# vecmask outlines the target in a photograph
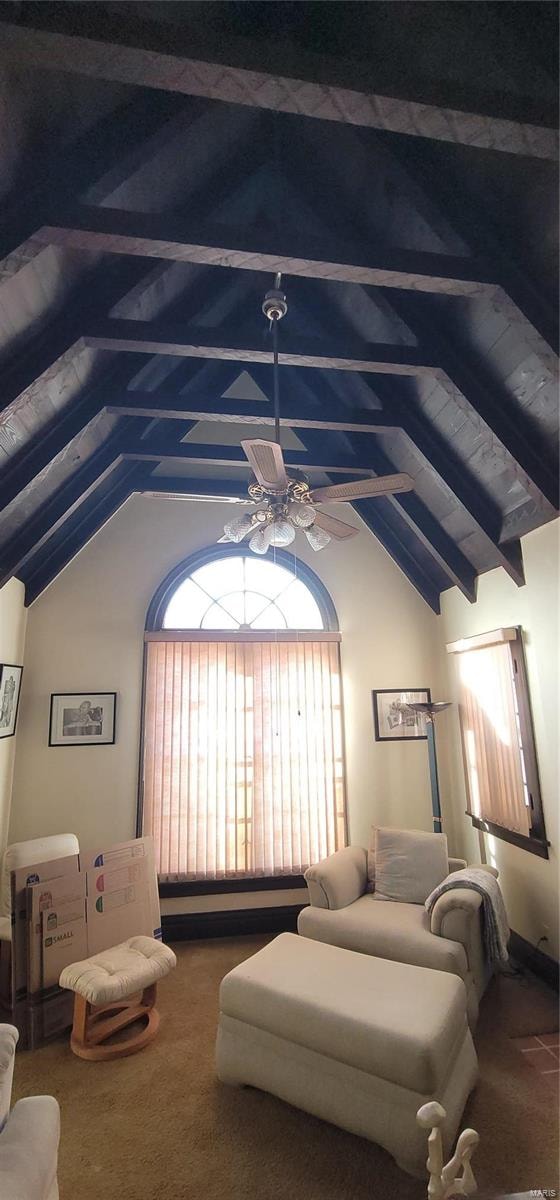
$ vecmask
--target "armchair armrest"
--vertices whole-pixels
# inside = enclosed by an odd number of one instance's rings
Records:
[[[448,859],[449,873],[451,873],[466,868],[467,864],[466,860],[459,858],[455,858],[451,857]]]
[[[349,905],[365,893],[367,884],[367,851],[361,847],[351,846],[338,851],[305,871],[305,878],[308,888],[311,905],[326,909],[340,909]]]
[[[35,1096],[18,1101],[0,1137],[0,1195],[6,1197],[25,1197],[29,1200],[54,1200],[59,1195],[56,1180],[60,1124],[59,1105],[52,1096]]]
[[[477,892],[468,888],[455,888],[446,892],[437,899],[431,914],[431,933],[457,941],[467,946],[469,938],[469,925],[474,915],[479,913],[482,902],[482,896]]]

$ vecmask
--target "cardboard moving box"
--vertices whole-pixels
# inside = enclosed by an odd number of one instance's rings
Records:
[[[67,1028],[72,1022],[73,994],[58,988],[58,980],[63,967],[98,953],[134,936],[142,934],[162,938],[158,889],[151,838],[140,838],[111,847],[97,848],[94,852],[72,856],[12,872],[13,925],[12,976],[12,1017],[20,1032],[20,1045],[33,1047]]]

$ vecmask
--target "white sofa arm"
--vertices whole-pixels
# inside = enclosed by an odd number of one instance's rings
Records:
[[[58,1194],[57,1175],[58,1148],[60,1131],[60,1115],[58,1102],[51,1096],[36,1096],[20,1100],[14,1107],[0,1138],[0,1196],[12,1200],[57,1200]]]
[[[367,884],[367,851],[361,847],[351,846],[340,850],[305,871],[305,878],[308,888],[311,905],[326,909],[340,909],[349,905],[365,893]]]

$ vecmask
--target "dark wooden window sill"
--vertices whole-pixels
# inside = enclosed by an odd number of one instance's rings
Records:
[[[159,882],[159,898],[167,898],[197,896],[217,894],[256,892],[304,888],[306,884],[303,875],[286,875],[267,877],[253,877],[213,880],[192,880],[173,882]]]
[[[548,849],[550,842],[537,837],[528,837],[489,821],[480,819],[471,813],[466,813],[475,828],[523,849],[542,858],[549,859]]]

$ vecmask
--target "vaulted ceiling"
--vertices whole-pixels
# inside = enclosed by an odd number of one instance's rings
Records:
[[[414,491],[355,504],[360,515],[436,613],[441,591],[456,584],[473,601],[478,574],[499,566],[523,584],[520,537],[555,517],[558,507],[557,266],[556,5],[545,3],[149,3],[27,3],[0,3],[0,585],[14,575],[24,582],[31,603],[133,491],[243,496],[249,473],[238,442],[251,429],[273,436],[271,345],[260,302],[280,270],[290,309],[281,327],[281,411],[286,460],[318,483],[404,470],[414,478]]]

